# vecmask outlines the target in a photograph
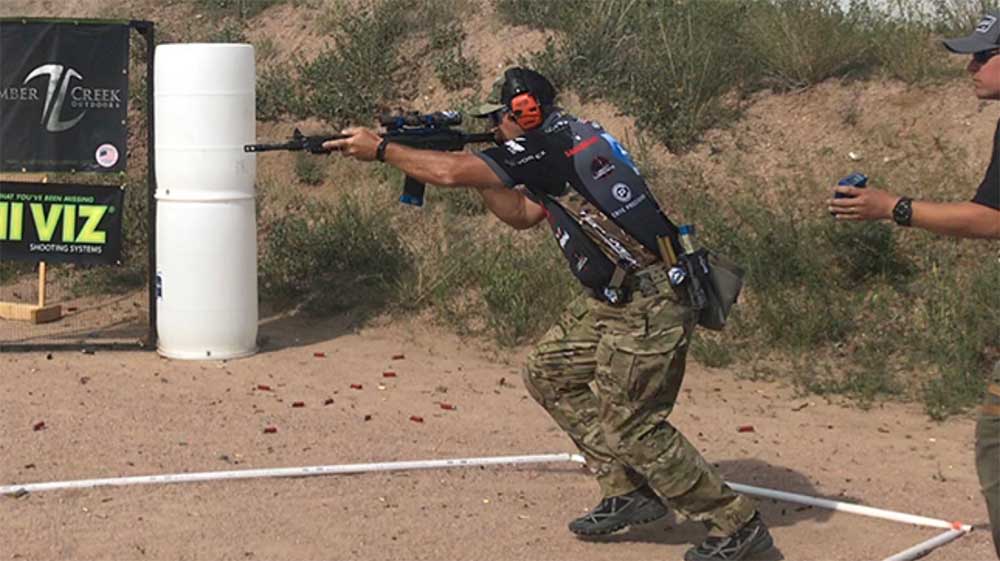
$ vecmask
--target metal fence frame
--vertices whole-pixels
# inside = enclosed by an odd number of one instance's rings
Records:
[[[155,47],[155,23],[147,20],[124,20],[29,18],[0,18],[0,21],[19,22],[126,23],[146,40],[146,96],[147,146],[147,179],[148,227],[147,235],[148,257],[147,269],[148,315],[149,321],[145,338],[133,344],[117,342],[109,343],[96,342],[90,343],[44,343],[4,343],[0,340],[0,352],[20,352],[46,350],[149,350],[157,348],[157,325],[155,276],[156,258],[156,198],[154,111],[154,69]]]

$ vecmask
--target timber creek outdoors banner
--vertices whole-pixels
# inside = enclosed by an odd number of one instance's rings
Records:
[[[124,190],[116,186],[4,182],[0,182],[0,261],[67,262],[86,264],[112,264],[120,261]]]
[[[125,23],[84,23],[4,19],[0,23],[0,164],[0,171],[66,171],[117,172],[126,170],[126,117],[128,94],[129,28]]]

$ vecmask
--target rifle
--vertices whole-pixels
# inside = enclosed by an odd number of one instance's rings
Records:
[[[467,133],[450,127],[462,124],[462,115],[454,110],[427,114],[422,114],[417,112],[384,114],[380,117],[379,122],[387,131],[381,136],[392,142],[420,149],[443,151],[457,151],[463,149],[465,145],[472,143],[493,142],[495,138],[493,133]],[[304,135],[296,128],[289,142],[274,144],[249,144],[244,146],[244,152],[285,151],[307,151],[313,154],[325,154],[331,152],[321,146],[328,140],[344,139],[348,136],[340,134],[318,135]],[[407,175],[404,181],[400,202],[418,207],[423,205],[425,184]]]

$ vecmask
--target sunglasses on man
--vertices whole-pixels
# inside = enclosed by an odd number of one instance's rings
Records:
[[[973,56],[974,61],[980,64],[984,64],[990,60],[993,57],[1000,53],[1000,49],[992,49],[990,50],[982,51],[974,53]]]

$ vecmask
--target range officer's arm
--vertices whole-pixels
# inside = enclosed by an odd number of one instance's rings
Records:
[[[913,201],[912,206],[911,226],[927,230],[938,234],[974,238],[1000,238],[1000,211],[979,203],[968,201],[949,203],[922,201]],[[850,197],[828,200],[829,210],[835,214],[837,219],[857,221],[864,220],[891,219],[894,206],[900,197],[882,190],[869,188],[861,189],[848,186],[837,186],[835,190]]]

